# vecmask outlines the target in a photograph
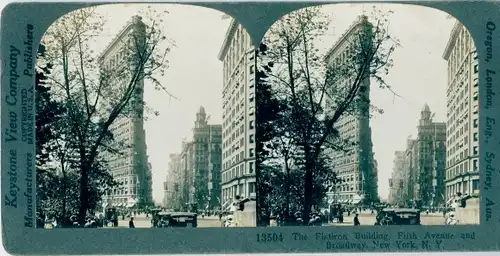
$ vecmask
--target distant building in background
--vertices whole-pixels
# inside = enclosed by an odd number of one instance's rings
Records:
[[[144,110],[143,99],[143,93],[141,89],[141,92],[134,95],[129,102],[130,113],[117,118],[115,122],[110,126],[110,130],[114,136],[115,144],[122,154],[114,154],[107,152],[102,155],[107,164],[111,174],[120,185],[116,188],[106,194],[103,198],[103,208],[110,207],[118,207],[129,208],[138,205],[149,205],[153,203],[152,200],[151,167],[148,160],[143,121]],[[113,69],[118,66],[123,64],[127,55],[127,51],[137,39],[145,38],[145,25],[142,21],[140,16],[134,16],[131,20],[117,35],[106,48],[99,58],[99,62],[103,71]],[[137,88],[144,89],[144,81],[138,81]],[[119,83],[128,83],[128,81],[115,81],[117,88],[122,84]]]
[[[405,158],[403,185],[404,188],[403,193],[403,197],[405,201],[406,206],[414,206],[414,199],[418,198],[414,195],[415,187],[415,183],[417,179],[417,166],[418,158],[417,160],[418,153],[417,142],[409,136],[407,139],[405,154]]]
[[[405,199],[404,198],[404,177],[405,169],[406,151],[395,151],[395,157],[393,163],[393,169],[390,181],[389,183],[390,187],[389,201],[391,204],[400,205],[404,204]]]
[[[193,144],[195,156],[194,159],[195,174],[194,185],[195,196],[194,201],[198,210],[220,209],[220,186],[221,158],[221,144],[222,136],[221,125],[208,125],[209,116],[206,115],[205,108],[201,107],[196,115],[195,127],[193,131]],[[214,186],[213,182],[214,180],[216,183]]]
[[[178,154],[171,154],[169,164],[169,171],[167,177],[167,207],[175,210],[190,211],[215,210],[220,209],[220,199],[221,191],[220,187],[221,167],[221,144],[222,136],[221,125],[214,125],[208,124],[209,117],[206,113],[204,108],[200,107],[195,120],[193,131],[193,136],[191,141],[183,141],[182,146],[182,151]]]
[[[181,154],[169,154],[169,161],[167,173],[166,177],[166,181],[164,183],[164,198],[163,203],[164,207],[169,209],[173,209],[177,207],[179,203],[177,200],[180,198],[179,187],[181,167]]]
[[[181,172],[179,184],[180,184],[180,191],[181,191],[179,200],[176,200],[179,202],[176,209],[185,211],[190,210],[190,205],[193,205],[195,201],[194,196],[195,194],[194,179],[196,175],[195,170],[195,156],[193,142],[182,141],[181,158]]]
[[[439,207],[443,207],[445,202],[445,184],[446,142],[446,124],[441,122],[433,122],[434,115],[426,103],[422,109],[417,130],[417,135],[416,139],[407,138],[407,143],[406,150],[401,155],[401,160],[398,152],[398,168],[403,168],[402,172],[397,174],[398,183],[395,192],[400,203],[410,207],[426,207],[430,208]]]
[[[222,191],[221,206],[224,210],[228,210],[237,196],[244,198],[255,196],[255,158],[256,154],[255,149],[255,50],[250,37],[244,28],[233,19],[229,27],[218,57],[223,63],[223,113],[222,136],[222,168],[221,187]]]
[[[434,115],[427,104],[424,105],[418,127],[418,135],[417,139],[418,155],[417,170],[418,172],[415,190],[415,195],[420,199],[423,206],[434,207],[443,205],[445,200],[445,187],[444,183],[445,177],[446,147],[446,123],[438,122],[433,122]]]
[[[478,58],[475,46],[471,36],[467,29],[457,20],[452,30],[450,37],[443,55],[448,64],[447,109],[447,134],[446,141],[447,145],[446,180],[446,195],[447,199],[451,199],[459,193],[463,195],[479,195],[479,174],[480,170],[479,165],[479,101],[479,85]]]
[[[378,184],[376,163],[372,147],[371,133],[368,101],[370,92],[370,81],[368,78],[361,82],[364,90],[354,102],[362,102],[356,105],[358,113],[346,113],[335,123],[335,128],[339,130],[340,138],[356,143],[348,148],[349,152],[341,152],[337,151],[332,153],[337,174],[340,179],[346,181],[336,185],[335,190],[336,195],[338,201],[345,203],[349,202],[355,204],[362,200],[367,203],[379,201],[377,184]],[[325,59],[329,65],[344,65],[351,62],[351,56],[355,53],[357,45],[353,45],[360,33],[364,33],[371,30],[371,25],[366,16],[360,16],[358,20],[350,27],[328,53]],[[345,81],[341,81],[346,87],[353,83],[351,78],[346,78]],[[331,99],[326,99],[326,107],[328,108]]]

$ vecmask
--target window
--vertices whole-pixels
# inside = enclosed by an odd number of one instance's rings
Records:
[[[473,191],[478,190],[479,190],[479,181],[477,180],[473,180],[472,183],[472,187]]]
[[[249,141],[250,143],[254,143],[254,135],[253,134],[249,136]]]
[[[254,129],[254,122],[255,121],[251,120],[249,122],[249,129]]]
[[[254,65],[251,65],[250,68],[250,74],[254,74]]]
[[[476,171],[478,171],[478,160],[474,160],[473,163],[473,169],[474,173]]]
[[[249,157],[254,157],[254,149],[250,149],[249,152]]]
[[[478,73],[478,64],[475,64],[474,67],[474,73]]]
[[[254,115],[254,111],[255,111],[254,107],[250,107],[249,110],[249,115],[252,116]]]
[[[253,162],[249,162],[249,172],[251,175],[254,171],[254,167]]]
[[[473,155],[477,155],[478,153],[478,146],[474,146],[473,149]]]
[[[473,122],[473,127],[476,128],[478,127],[478,119],[474,119]]]

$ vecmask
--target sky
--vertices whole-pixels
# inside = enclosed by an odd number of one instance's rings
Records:
[[[183,138],[191,139],[196,113],[200,106],[204,106],[212,124],[220,124],[222,120],[222,64],[217,57],[230,21],[222,18],[223,12],[201,7],[167,4],[156,4],[152,7],[161,10],[167,9],[169,13],[163,19],[163,30],[168,38],[176,43],[168,55],[169,67],[160,81],[176,99],[172,99],[165,93],[146,86],[145,93],[145,101],[150,108],[159,111],[160,116],[151,116],[145,121],[146,136],[153,177],[153,197],[156,202],[161,202],[163,198],[163,186],[166,176],[170,154],[180,152]],[[383,11],[391,10],[395,12],[389,17],[389,32],[400,40],[401,47],[397,48],[393,56],[394,65],[385,81],[402,97],[396,97],[388,91],[372,86],[371,95],[372,103],[378,107],[384,109],[384,113],[374,117],[371,121],[375,157],[378,162],[379,179],[379,193],[382,199],[388,198],[389,190],[388,183],[393,167],[394,151],[405,149],[407,136],[416,135],[416,128],[421,109],[426,102],[435,114],[436,121],[445,121],[445,111],[447,74],[446,62],[441,58],[455,20],[443,12],[425,7],[383,4],[378,4],[377,8]],[[102,51],[112,38],[138,10],[147,6],[135,4],[118,4],[98,7],[98,12],[104,15],[107,21],[104,27],[104,32],[95,47],[95,51]],[[368,15],[373,4],[341,4],[324,6],[322,10],[332,16],[332,30],[324,46],[329,48],[363,11]]]

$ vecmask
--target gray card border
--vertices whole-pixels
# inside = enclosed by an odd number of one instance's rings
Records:
[[[498,84],[488,89],[486,85],[486,69],[500,74],[500,10],[498,2],[443,2],[386,1],[385,3],[408,3],[431,7],[447,12],[461,21],[469,30],[474,38],[479,56],[480,89],[480,166],[490,168],[481,172],[481,210],[480,225],[468,226],[405,226],[403,231],[400,226],[380,227],[334,227],[231,228],[175,229],[164,230],[159,229],[63,229],[41,230],[24,226],[28,198],[23,194],[28,190],[26,179],[29,174],[34,178],[34,162],[27,164],[26,157],[35,155],[34,146],[20,141],[6,142],[6,131],[12,123],[10,115],[17,115],[18,134],[20,125],[21,101],[10,105],[6,98],[12,93],[17,95],[33,89],[34,77],[19,75],[17,89],[10,86],[10,46],[21,48],[26,35],[27,24],[32,24],[34,28],[34,45],[38,44],[43,34],[53,21],[70,11],[90,5],[86,3],[10,3],[1,13],[1,45],[2,69],[1,87],[2,103],[1,110],[2,218],[3,245],[8,252],[14,254],[109,254],[246,253],[332,252],[457,251],[487,251],[498,250],[500,243],[497,230],[500,226],[499,170],[493,166],[500,166],[500,136],[494,133],[499,127],[494,120],[500,120],[499,87],[500,76],[493,76],[492,84]],[[189,4],[213,8],[232,15],[245,27],[255,43],[258,43],[272,23],[288,12],[320,3],[293,2],[218,3],[210,2]],[[373,241],[355,239],[354,232],[375,232],[389,235],[389,248],[373,247]],[[330,232],[346,236],[347,240],[329,242],[344,247],[328,249],[327,242],[315,239],[316,234]],[[489,22],[499,26],[491,35],[493,44],[492,59],[487,61],[483,58],[487,50],[484,43],[488,35],[486,27]],[[256,238],[257,234],[283,234],[284,242],[259,243]],[[6,205],[12,184],[19,186],[17,208]],[[419,240],[398,240],[398,231],[413,232],[419,236]],[[424,238],[426,232],[453,235],[453,237],[436,239]],[[463,240],[460,235],[474,232],[475,240]],[[295,240],[296,234],[306,235],[308,240]],[[398,241],[406,242],[409,246],[397,249]],[[326,1],[321,3],[348,3],[348,1]],[[22,73],[24,63],[20,63],[16,71]],[[30,187],[33,193],[36,185],[33,180]],[[14,160],[17,162],[9,174],[9,169]],[[34,220],[34,206],[29,212]],[[35,193],[28,199],[35,200]],[[16,155],[11,161],[11,153]],[[356,245],[367,246],[361,248]]]

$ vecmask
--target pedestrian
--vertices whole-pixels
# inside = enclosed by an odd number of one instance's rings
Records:
[[[448,225],[455,225],[459,222],[458,221],[455,217],[455,214],[452,212],[450,212],[449,216],[446,220],[445,224]]]
[[[360,226],[359,218],[357,213],[356,212],[354,219],[354,226]]]
[[[118,227],[118,218],[117,214],[114,214],[113,217],[113,225],[114,227]]]
[[[129,228],[135,228],[134,221],[133,223],[134,218],[132,217],[131,216],[129,223]]]
[[[222,217],[222,213],[220,211],[219,213],[219,221],[221,221]]]

